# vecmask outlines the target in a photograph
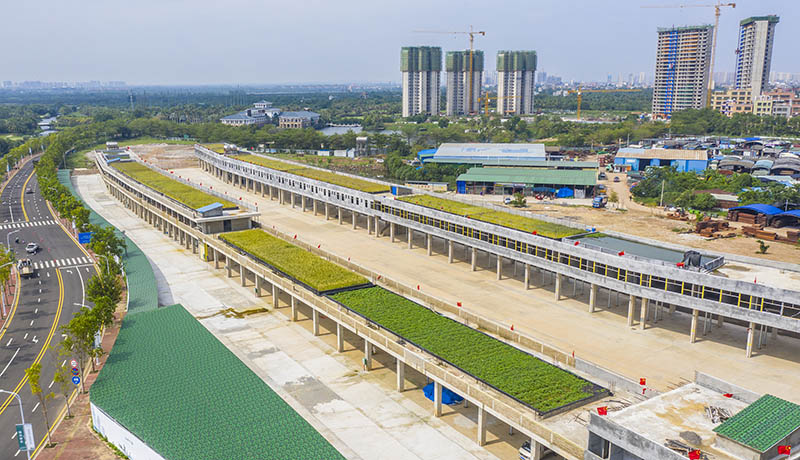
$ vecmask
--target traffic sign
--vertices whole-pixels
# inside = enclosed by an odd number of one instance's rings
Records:
[[[70,361],[71,367],[76,368],[78,367],[78,362],[74,359]]]
[[[90,243],[91,239],[91,236],[93,232],[82,232],[78,234],[79,243],[82,244],[86,244]]]
[[[16,427],[18,443],[18,447],[20,451],[29,451],[34,450],[36,446],[33,433],[32,426],[29,422],[25,424],[17,424]]]
[[[77,368],[72,368],[71,370],[73,375],[79,375],[79,372]]]
[[[78,376],[73,376],[72,379],[73,384],[78,385],[80,382],[80,377]]]

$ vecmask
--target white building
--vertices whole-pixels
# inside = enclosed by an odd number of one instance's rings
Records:
[[[271,107],[273,103],[265,101],[254,103],[254,108],[245,110],[238,113],[221,118],[220,122],[226,125],[234,126],[257,125],[263,125],[272,120],[282,112],[278,109]]]
[[[470,114],[480,112],[479,101],[482,84],[482,77],[484,65],[484,56],[482,51],[474,50],[472,54],[472,60],[470,66],[470,51],[455,51],[447,52],[445,59],[446,83],[446,112],[447,116]]]
[[[673,112],[689,108],[699,109],[707,106],[708,86],[710,75],[710,66],[711,48],[714,29],[711,25],[664,28],[658,28],[658,38],[652,112],[655,119],[669,119]]]
[[[779,16],[769,15],[771,16],[750,17],[741,21],[740,26],[739,44],[737,50],[737,61],[735,83],[735,89],[751,89],[751,98],[755,99],[764,92],[769,81],[775,26],[779,21]]]
[[[402,116],[407,117],[421,113],[438,115],[440,108],[440,95],[441,47],[402,47],[401,54]]]
[[[537,56],[535,51],[498,51],[497,58],[498,88],[497,110],[498,114],[532,114],[534,109],[533,99],[534,95],[535,74],[537,63]]]

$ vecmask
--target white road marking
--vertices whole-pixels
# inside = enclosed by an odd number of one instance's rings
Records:
[[[25,333],[24,338],[24,339],[28,339],[27,338],[29,334],[27,333]]]
[[[16,430],[12,435],[11,439],[13,439],[17,438],[17,435]]]
[[[40,404],[38,401],[34,407],[31,412],[32,412],[32,413],[36,411],[36,410],[40,405]]]
[[[10,338],[6,346],[10,346],[11,342],[12,344],[13,338],[14,337]]]
[[[17,450],[17,451],[14,456],[15,457],[17,457],[19,455],[20,451],[21,450]]]
[[[48,386],[48,390],[49,389],[53,386],[54,382],[54,380],[52,380]]]
[[[35,314],[38,314],[38,308],[35,309]]]
[[[33,325],[35,320],[31,320],[30,325],[31,327]]]
[[[47,277],[50,277],[50,273],[48,272],[46,272]]]
[[[0,377],[2,377],[2,376],[8,368],[18,353],[20,349],[20,347],[18,347],[14,354],[7,364],[6,365],[2,372],[0,372]]]
[[[34,343],[38,343],[38,340],[37,340],[35,335],[32,339],[33,344]]]
[[[39,298],[37,298],[37,303],[40,303],[41,299]]]
[[[61,367],[62,365],[62,367],[66,365],[67,361],[68,360],[64,360],[62,363]],[[62,334],[65,338],[67,336],[63,334]]]

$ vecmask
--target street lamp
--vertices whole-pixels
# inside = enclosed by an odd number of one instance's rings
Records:
[[[19,232],[21,230],[16,230],[9,232],[7,235],[7,247],[10,251],[10,236],[11,234]]]
[[[24,414],[22,406],[22,402],[20,397],[17,393],[4,390],[0,389],[0,393],[4,393],[12,395],[17,399],[19,404],[20,410],[21,419],[23,427],[23,434],[24,432],[24,427],[25,423]],[[26,438],[26,452],[28,460],[30,460],[30,450],[27,450],[28,447],[27,442],[28,441]]]
[[[5,319],[7,312],[6,313],[5,290],[5,283],[3,283],[0,287],[0,296],[2,296],[2,318]],[[0,269],[1,269],[6,266],[14,264],[14,262],[13,261],[2,265],[0,265]]]

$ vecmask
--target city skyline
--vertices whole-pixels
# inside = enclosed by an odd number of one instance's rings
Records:
[[[183,0],[164,2],[145,0],[136,4],[112,5],[91,1],[79,12],[73,6],[47,1],[42,6],[52,12],[39,20],[35,29],[13,20],[0,34],[5,43],[17,43],[6,51],[0,81],[54,81],[121,80],[133,85],[163,84],[168,85],[387,82],[398,82],[397,50],[403,46],[439,46],[443,52],[463,50],[468,46],[467,36],[413,32],[417,30],[466,31],[471,24],[488,34],[475,40],[475,47],[489,57],[504,49],[537,49],[540,69],[565,80],[605,81],[607,74],[627,76],[645,71],[651,79],[655,64],[656,28],[714,23],[713,8],[640,8],[644,5],[662,5],[663,1],[623,1],[603,5],[587,2],[561,2],[546,0],[533,5],[519,1],[488,5],[472,1],[458,7],[459,14],[452,15],[453,1],[426,5],[426,16],[413,15],[417,8],[398,9],[362,1],[332,4],[288,5],[241,0],[221,4],[194,2],[188,10]],[[800,73],[800,65],[792,57],[793,46],[800,34],[790,18],[800,16],[800,3],[774,0],[737,2],[737,9],[726,8],[721,15],[715,72],[734,71],[739,23],[745,17],[773,14],[783,17],[785,24],[776,33],[772,69],[779,72]],[[3,7],[10,17],[34,17],[40,6],[16,3]],[[247,30],[247,40],[239,41],[236,34],[202,33],[202,31]],[[47,29],[64,29],[57,43],[40,31]],[[486,74],[495,72],[494,62],[487,62]],[[505,10],[526,11],[530,14],[508,15]],[[302,33],[308,38],[301,41],[291,39]],[[698,0],[686,4],[702,4]]]

